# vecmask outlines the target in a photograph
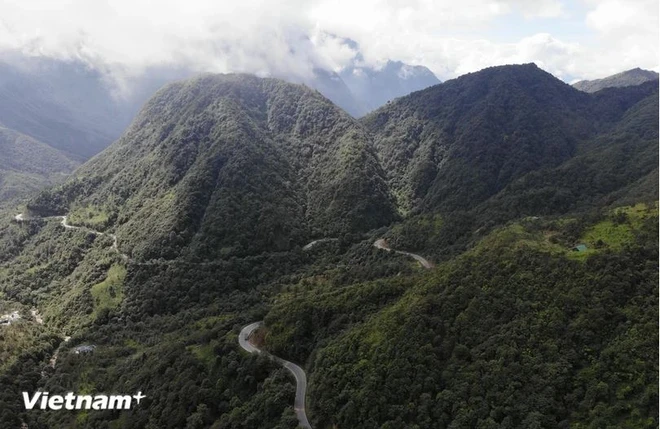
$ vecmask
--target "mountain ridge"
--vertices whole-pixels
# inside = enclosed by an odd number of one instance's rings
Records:
[[[650,81],[658,80],[659,76],[657,72],[642,69],[639,67],[632,69],[599,79],[591,80],[584,80],[574,83],[573,87],[585,92],[591,93],[599,91],[605,88],[633,86],[641,84]]]
[[[165,243],[190,242],[202,245],[193,254],[214,254],[252,249],[286,249],[293,242],[302,243],[306,238],[360,231],[388,223],[395,218],[370,139],[359,124],[313,90],[274,79],[262,79],[247,75],[205,75],[171,84],[161,90],[149,101],[122,138],[78,170],[73,180],[64,185],[57,199],[71,192],[84,192],[52,206],[53,194],[46,192],[28,207],[37,212],[61,211],[78,198],[78,206],[99,205],[85,199],[101,188],[109,216],[118,236],[141,237],[132,243],[145,242],[167,249],[167,244],[155,245],[154,238],[137,226],[154,216],[160,219],[146,222],[153,225],[170,223]],[[254,218],[233,219],[232,211],[251,206]],[[231,240],[251,229],[257,235],[239,245]],[[242,227],[219,227],[224,222],[240,222]],[[167,189],[176,189],[169,198]]]

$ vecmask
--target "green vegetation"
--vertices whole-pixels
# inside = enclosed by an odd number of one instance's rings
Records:
[[[79,226],[86,226],[92,229],[99,230],[105,229],[109,223],[109,218],[108,213],[101,208],[90,205],[82,207],[74,208],[68,214],[70,223]]]
[[[538,221],[512,226],[491,234],[473,250],[420,278],[395,278],[378,284],[381,297],[375,296],[373,284],[356,284],[333,293],[313,291],[277,303],[266,318],[270,330],[266,342],[284,356],[291,356],[313,368],[310,379],[311,408],[318,427],[426,427],[656,427],[657,401],[657,266],[657,211],[642,209],[648,216],[645,222],[628,224],[636,239],[631,245],[590,255],[585,264],[571,260],[571,249],[561,245],[561,239],[569,239],[575,222]],[[547,240],[544,231],[553,226],[557,244]]]
[[[39,309],[45,321],[1,328],[0,427],[28,427],[277,429],[296,428],[293,381],[287,371],[263,356],[243,353],[236,342],[241,326],[264,319],[264,348],[303,366],[309,375],[308,411],[315,428],[656,428],[658,424],[658,296],[657,83],[585,95],[530,65],[490,68],[399,99],[358,123],[308,88],[241,75],[205,76],[165,87],[152,99],[120,140],[77,171],[74,177],[26,202],[34,215],[59,214],[117,234],[119,249],[131,257],[123,258],[112,249],[112,237],[64,228],[55,218],[13,222],[14,210],[0,210],[0,295],[10,308]],[[57,393],[70,391],[146,393],[144,405],[126,412],[46,413],[24,411],[20,392],[39,389]],[[437,267],[424,271],[406,255],[375,249],[374,240],[385,237],[395,249],[414,251],[430,259]],[[94,353],[74,354],[74,347],[95,344]],[[305,243],[332,237],[303,251]],[[572,251],[578,243],[588,246],[585,252]],[[47,364],[58,349],[55,369]]]
[[[123,297],[123,282],[126,275],[126,268],[120,265],[116,264],[111,266],[105,279],[101,282],[91,287],[90,291],[94,301],[94,312],[97,317],[104,311],[116,309],[121,304]]]
[[[28,204],[29,211],[42,215],[70,213],[84,224],[99,223],[115,230],[122,239],[121,247],[137,259],[174,258],[182,256],[192,260],[239,257],[270,251],[286,251],[305,244],[312,237],[359,233],[388,224],[397,218],[371,139],[360,125],[317,93],[306,88],[271,79],[261,79],[245,75],[207,76],[166,86],[148,103],[122,139],[76,172],[76,177],[57,189],[46,191]],[[190,95],[202,92],[207,95],[199,99]]]

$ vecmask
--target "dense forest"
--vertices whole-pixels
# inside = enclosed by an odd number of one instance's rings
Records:
[[[654,428],[658,426],[658,125],[658,82],[585,94],[531,65],[491,68],[400,98],[357,122],[310,88],[246,75],[207,75],[165,86],[147,104],[121,138],[63,182],[18,205],[0,205],[0,315],[18,311],[19,320],[0,327],[0,427],[59,428],[297,428],[292,375],[264,356],[244,353],[237,345],[240,328],[263,319],[263,348],[304,367],[308,377],[307,413],[315,428]],[[26,412],[20,392],[40,389],[56,393],[145,392],[144,404],[127,411]],[[382,237],[395,249],[419,252],[436,264],[427,271],[408,255],[376,249],[374,242]],[[56,216],[64,216],[83,229],[65,228]],[[96,346],[91,353],[75,353],[83,344]],[[13,218],[22,211],[28,220]]]

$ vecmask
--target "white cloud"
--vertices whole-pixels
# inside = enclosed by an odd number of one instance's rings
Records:
[[[0,50],[14,49],[60,58],[80,58],[115,73],[139,74],[150,66],[181,65],[200,71],[241,71],[277,75],[308,76],[315,66],[340,69],[355,58],[356,50],[344,42],[344,38],[355,39],[366,64],[377,65],[388,59],[429,66],[442,80],[492,65],[534,61],[547,70],[565,79],[598,77],[636,66],[658,68],[658,3],[650,0],[585,0],[587,15],[563,0],[464,0],[460,1],[426,0],[291,0],[276,3],[263,0],[177,0],[64,0],[3,0],[0,4]],[[523,19],[532,30],[516,40],[492,41],[493,22],[505,19]],[[563,33],[562,20],[582,12],[581,34]],[[554,23],[542,32],[533,30],[535,20]]]
[[[591,67],[585,67],[584,74],[593,77],[602,77],[623,70],[639,66],[657,70],[659,66],[659,58],[658,41],[660,36],[658,19],[659,7],[657,0],[605,0],[598,2],[591,2],[593,9],[588,12],[585,21],[587,26],[597,32],[599,42],[591,51],[589,57]]]
[[[544,18],[557,17],[564,14],[565,10],[563,3],[557,0],[536,0],[532,1],[526,0],[502,0],[501,2],[507,7],[509,12],[517,11],[527,18],[540,17]]]

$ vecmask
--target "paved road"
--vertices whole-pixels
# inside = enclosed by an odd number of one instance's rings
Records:
[[[395,250],[391,249],[387,243],[385,239],[379,239],[374,242],[374,246],[379,249],[387,251],[392,251],[396,253],[405,255],[413,258],[419,262],[424,268],[429,269],[433,268],[433,264],[429,261],[421,256],[420,255],[405,251]]]
[[[294,409],[299,422],[300,427],[307,429],[312,429],[306,415],[305,404],[305,400],[307,384],[306,374],[302,368],[295,364],[275,356],[256,347],[249,340],[250,336],[258,327],[262,325],[262,322],[255,322],[244,327],[241,331],[238,338],[239,344],[243,349],[250,353],[261,353],[271,358],[290,371],[294,376],[296,380],[296,392],[294,404]]]
[[[323,238],[321,239],[315,240],[309,243],[302,248],[303,252],[310,249],[318,244],[326,242],[338,241],[338,238]]]

